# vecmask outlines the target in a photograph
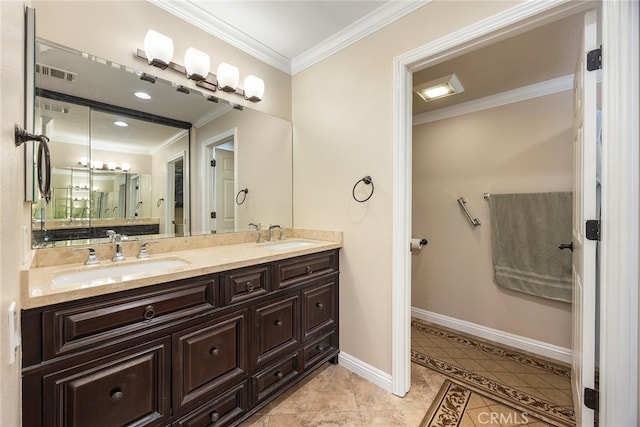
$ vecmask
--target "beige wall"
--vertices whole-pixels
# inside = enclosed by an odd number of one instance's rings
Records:
[[[10,427],[20,425],[20,397],[21,391],[19,358],[14,364],[9,365],[8,354],[7,308],[12,300],[20,303],[19,268],[22,261],[21,226],[29,227],[30,206],[24,203],[24,191],[22,185],[24,172],[23,149],[14,147],[13,127],[15,123],[23,124],[24,107],[23,96],[24,80],[23,76],[24,64],[23,57],[24,11],[22,2],[0,1],[0,91],[1,95],[0,100],[0,142],[4,148],[0,159],[0,393],[0,425]]]
[[[315,65],[293,76],[294,171],[294,222],[297,227],[343,230],[344,248],[341,253],[340,317],[341,321],[340,346],[342,351],[386,373],[391,373],[391,289],[393,172],[392,168],[393,108],[393,61],[395,57],[512,6],[510,2],[470,1],[466,2],[434,1]],[[375,194],[367,203],[357,203],[351,198],[352,185],[365,175],[371,175],[375,185]]]
[[[413,236],[426,236],[430,244],[419,254],[412,256],[412,306],[425,310],[567,348],[571,348],[571,304],[549,300],[501,288],[493,282],[489,205],[483,198],[483,193],[500,193],[570,191],[572,187],[572,91],[565,92],[413,127]],[[460,196],[464,196],[473,215],[481,220],[482,226],[472,228],[456,201]],[[558,251],[558,256],[570,256],[569,251]],[[564,242],[553,242],[553,248]]]

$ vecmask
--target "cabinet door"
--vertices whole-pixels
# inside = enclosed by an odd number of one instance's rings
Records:
[[[303,334],[303,340],[305,340],[313,335],[332,328],[336,325],[337,318],[336,295],[336,278],[302,291],[302,312]]]
[[[252,377],[252,402],[255,404],[281,390],[290,382],[299,376],[301,371],[300,366],[300,354],[297,352],[271,364],[266,368]]]
[[[160,425],[170,413],[169,391],[170,381],[170,339],[164,339],[153,342],[59,372],[52,373],[43,377],[43,426],[85,427]]]
[[[339,268],[337,251],[329,251],[325,252],[301,256],[276,262],[274,269],[274,290],[291,287],[298,284],[305,283],[323,276],[337,272]]]
[[[182,407],[205,395],[210,395],[224,387],[229,385],[245,376],[248,368],[247,345],[247,311],[243,310],[202,325],[200,325],[173,335],[173,372],[174,376],[173,395],[174,412],[180,411]]]
[[[266,302],[255,307],[253,318],[256,324],[256,335],[254,339],[255,350],[253,359],[254,365],[259,365],[275,358],[282,354],[291,352],[300,343],[299,334],[299,297],[297,293],[286,298],[282,298]]]
[[[237,303],[265,294],[270,291],[271,275],[271,271],[269,266],[264,266],[252,267],[243,269],[228,273],[223,274],[222,278],[222,282],[224,286],[224,294],[223,299],[225,305]]]
[[[174,426],[185,427],[204,427],[228,425],[232,421],[242,415],[248,409],[247,388],[247,382],[245,381],[228,391],[223,393],[221,396],[199,408],[193,411],[173,424]]]

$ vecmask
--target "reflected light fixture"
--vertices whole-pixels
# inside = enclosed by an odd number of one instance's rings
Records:
[[[234,66],[224,62],[223,62],[217,67],[217,72],[218,88],[225,92],[235,92],[235,88],[237,87],[239,80],[239,72],[238,68]]]
[[[174,48],[172,39],[150,28],[145,35],[144,44],[144,49],[147,56],[147,60],[149,64],[163,69],[167,68],[171,62]]]
[[[130,164],[128,163],[121,163],[121,169],[126,172],[130,170],[131,168]]]
[[[187,49],[184,58],[185,66],[185,70],[187,78],[197,81],[205,80],[209,73],[210,65],[210,59],[209,55],[195,48],[191,47]]]
[[[115,171],[117,167],[117,166],[116,162],[111,161],[107,163],[108,169],[111,171]]]
[[[263,97],[265,88],[263,80],[253,75],[250,75],[245,78],[244,83],[244,98],[252,102],[259,102]]]
[[[429,101],[434,99],[441,98],[459,93],[464,92],[464,88],[455,74],[451,74],[446,76],[433,80],[415,87],[414,90],[417,95],[425,101]]]
[[[138,98],[143,100],[147,100],[151,99],[151,96],[147,93],[142,91],[139,91],[134,93],[134,95]]]

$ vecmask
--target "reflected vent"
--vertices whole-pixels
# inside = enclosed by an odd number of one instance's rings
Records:
[[[70,72],[65,70],[49,66],[42,64],[36,64],[36,73],[42,74],[42,75],[63,80],[72,83],[76,81],[77,77],[77,73]]]
[[[50,111],[64,114],[68,114],[71,113],[71,109],[67,107],[59,105],[54,104],[42,103],[38,103],[38,105],[37,105],[41,110],[46,111]]]

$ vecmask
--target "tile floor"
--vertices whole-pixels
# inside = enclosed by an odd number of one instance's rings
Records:
[[[404,398],[399,398],[340,366],[326,364],[315,373],[243,423],[240,427],[347,426],[404,426],[418,427],[445,380],[445,375],[412,362],[412,388]],[[412,324],[412,347],[428,353],[449,363],[478,373],[492,379],[562,405],[571,405],[571,393],[568,381],[555,373],[543,372],[529,364],[487,352],[486,348],[469,346],[463,339],[459,342],[428,333]],[[486,407],[482,406],[483,401],[477,401],[473,408],[476,412],[495,410],[494,402],[486,401]],[[509,424],[478,422],[464,423],[469,426],[500,426]]]

